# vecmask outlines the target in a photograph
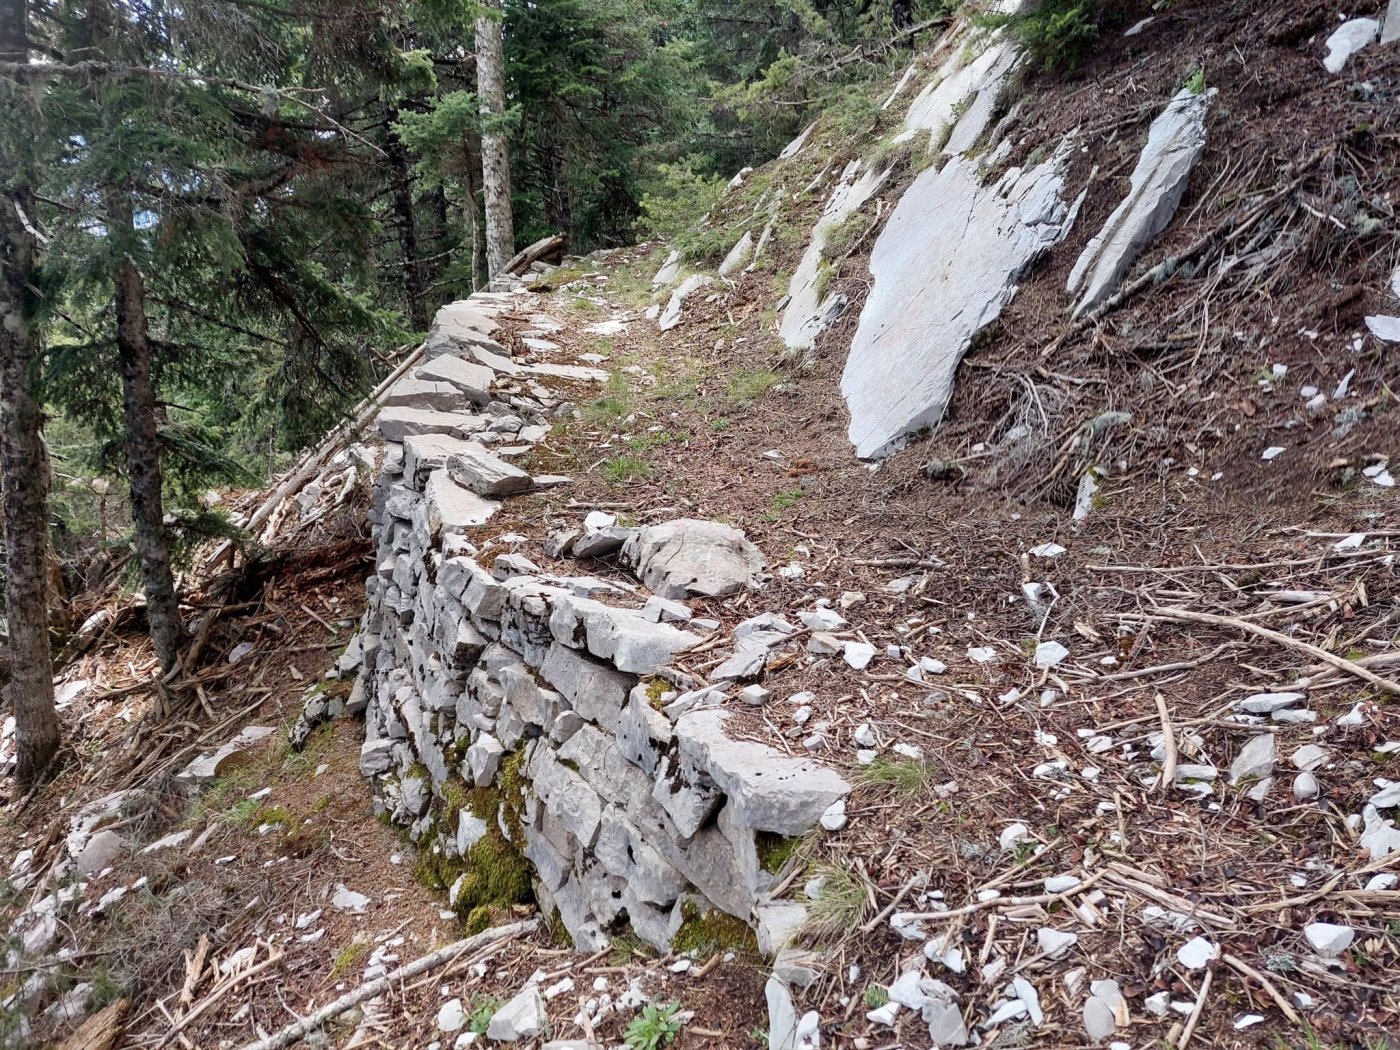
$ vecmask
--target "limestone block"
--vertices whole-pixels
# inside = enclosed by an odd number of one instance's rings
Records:
[[[682,715],[674,727],[680,755],[697,770],[702,770],[730,800],[743,824],[749,828],[789,836],[801,835],[812,828],[830,805],[850,792],[850,785],[833,770],[810,759],[790,756],[762,744],[731,739],[723,729],[729,712],[714,708],[699,708]]]
[[[468,436],[484,428],[486,421],[483,417],[456,412],[442,412],[427,408],[400,406],[387,406],[380,412],[376,422],[377,429],[386,441],[401,442],[407,437],[422,434],[439,434],[462,437]]]
[[[555,642],[549,649],[540,667],[541,676],[566,698],[581,717],[595,723],[609,732],[616,732],[629,691],[637,683],[634,676],[624,674],[566,646]]]
[[[717,597],[733,594],[753,584],[753,576],[764,568],[765,561],[760,551],[738,530],[719,522],[691,519],[677,520],[643,528],[624,548],[623,561],[632,567],[652,591],[664,598],[683,599],[690,596]]]
[[[478,444],[455,452],[449,457],[447,467],[452,478],[471,491],[483,496],[500,497],[528,490],[532,484],[530,475],[489,452]]]
[[[450,384],[458,390],[474,405],[485,406],[491,399],[491,389],[495,376],[493,370],[483,365],[465,360],[453,355],[445,354],[434,357],[418,367],[414,373],[419,379]]]

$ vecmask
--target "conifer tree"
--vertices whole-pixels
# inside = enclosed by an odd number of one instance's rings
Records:
[[[50,765],[59,745],[49,638],[46,557],[48,545],[48,466],[42,440],[42,409],[38,392],[40,249],[35,192],[37,123],[36,104],[14,77],[0,77],[0,451],[0,476],[4,477],[5,605],[10,657],[10,680],[4,691],[16,714],[17,779],[22,786],[34,785]],[[30,59],[25,0],[0,1],[0,61],[25,65]]]
[[[508,138],[505,126],[505,78],[502,30],[501,0],[480,0],[482,10],[476,20],[476,66],[482,125],[481,132],[488,274],[493,277],[502,271],[515,253]]]

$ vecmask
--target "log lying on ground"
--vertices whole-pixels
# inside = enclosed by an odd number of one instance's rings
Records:
[[[523,276],[535,262],[549,262],[556,263],[561,261],[567,245],[567,236],[563,234],[555,234],[536,241],[513,257],[505,266],[505,273]]]

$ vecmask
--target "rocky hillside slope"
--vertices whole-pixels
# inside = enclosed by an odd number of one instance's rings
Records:
[[[1396,574],[1400,279],[1395,200],[1400,10],[1178,2],[1130,12],[1072,75],[1038,75],[1015,35],[957,23],[850,117],[818,120],[769,165],[742,173],[690,237],[570,261],[440,312],[428,342],[380,401],[361,467],[371,478],[367,604],[354,639],[287,729],[336,776],[356,764],[366,780],[344,804],[402,829],[373,828],[362,873],[307,843],[298,889],[255,926],[229,921],[211,934],[222,959],[249,944],[253,955],[181,1002],[176,986],[135,1027],[144,1041],[243,1046],[358,994],[327,1028],[343,1044],[470,1046],[474,1041],[637,1046],[1388,1046],[1400,1037],[1400,719],[1400,588]],[[105,820],[86,818],[66,860],[27,864],[26,950],[52,951],[63,909],[119,908],[124,863],[81,858]],[[319,828],[294,756],[277,751],[244,786],[288,824]],[[341,484],[326,479],[285,517],[310,517]],[[411,959],[426,960],[410,979],[372,983]]]

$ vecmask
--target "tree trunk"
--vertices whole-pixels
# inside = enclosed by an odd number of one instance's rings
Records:
[[[169,538],[164,523],[161,456],[143,275],[125,252],[116,262],[115,287],[119,368],[122,380],[127,470],[129,478],[136,553],[141,566],[150,632],[164,675],[170,672],[177,661],[183,632],[170,561]],[[113,229],[131,230],[132,221],[130,206],[112,193],[109,209]]]
[[[417,329],[425,331],[429,323],[427,304],[424,298],[422,266],[419,259],[418,236],[413,197],[412,173],[408,160],[407,151],[395,127],[399,120],[398,109],[390,105],[388,111],[387,154],[393,174],[393,194],[402,260],[402,281],[410,318]]]
[[[482,149],[484,202],[488,275],[495,277],[515,253],[507,138],[504,123],[505,108],[501,0],[480,0],[485,12],[477,19],[475,31],[478,92],[482,122]]]
[[[59,735],[54,703],[47,600],[48,470],[41,434],[42,412],[35,381],[40,336],[33,322],[37,311],[38,240],[33,227],[35,212],[32,159],[24,153],[33,136],[16,133],[31,104],[11,96],[0,101],[9,110],[0,129],[0,321],[0,476],[3,480],[3,508],[6,563],[5,598],[12,676],[4,691],[16,718],[17,780],[26,789],[39,781],[58,749]],[[0,0],[0,61],[28,61],[25,0]]]

